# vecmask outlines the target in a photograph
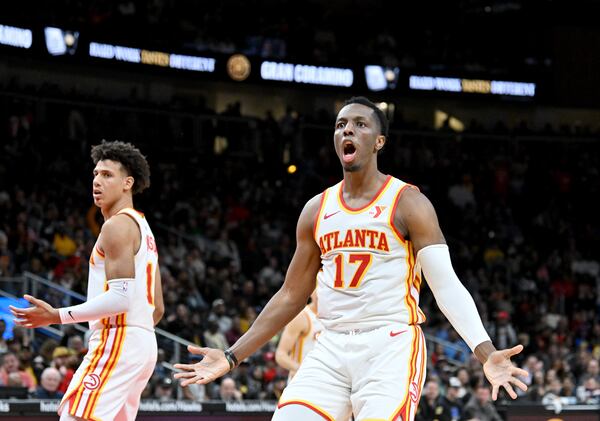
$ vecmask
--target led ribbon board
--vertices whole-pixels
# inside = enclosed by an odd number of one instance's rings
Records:
[[[439,91],[502,95],[526,97],[535,97],[536,83],[504,81],[442,77],[411,75],[409,79],[409,88],[413,90]]]
[[[310,84],[332,86],[351,87],[354,80],[354,74],[352,70],[347,68],[324,67],[318,66],[277,62],[265,61],[261,64],[260,71],[260,75],[263,80],[269,80],[285,82]]]

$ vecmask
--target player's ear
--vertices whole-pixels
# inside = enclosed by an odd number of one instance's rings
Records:
[[[131,176],[127,176],[124,180],[124,189],[126,190],[130,190],[132,189],[135,182],[134,178]]]
[[[376,139],[375,148],[374,152],[379,152],[384,146],[386,142],[386,137],[383,135],[379,135]]]

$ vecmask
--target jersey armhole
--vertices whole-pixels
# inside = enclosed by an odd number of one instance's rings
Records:
[[[400,198],[404,192],[408,188],[412,188],[420,191],[417,187],[411,184],[405,183],[396,194],[391,211],[390,210],[389,224],[392,230],[396,236],[398,240],[402,243],[406,243],[408,241],[404,237],[404,235],[399,231],[395,225],[394,220]]]
[[[143,240],[142,228],[140,224],[137,220],[133,215],[126,211],[121,211],[116,214],[118,215],[125,215],[132,219],[135,223],[138,229],[140,236],[140,244],[138,248],[139,249],[135,251],[134,256],[137,256],[141,249],[142,248]]]

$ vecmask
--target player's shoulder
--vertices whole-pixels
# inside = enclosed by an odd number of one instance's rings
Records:
[[[123,213],[118,214],[114,215],[102,224],[101,233],[105,236],[113,236],[113,235],[117,236],[127,235],[131,233],[137,233],[138,229],[138,224],[129,214]]]
[[[398,199],[396,210],[396,216],[402,219],[415,218],[420,219],[422,218],[427,219],[435,215],[435,210],[433,205],[429,198],[417,188],[414,186],[407,184],[403,189]]]
[[[323,193],[321,193],[316,195],[307,201],[302,210],[300,214],[298,222],[299,228],[305,229],[312,232],[314,225],[316,219],[320,209],[322,201]]]

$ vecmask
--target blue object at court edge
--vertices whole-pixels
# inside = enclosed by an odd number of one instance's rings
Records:
[[[14,318],[9,309],[9,305],[20,308],[24,308],[29,307],[29,302],[22,298],[14,298],[0,297],[0,318],[6,322],[6,329],[2,337],[6,340],[12,339],[13,336]]]

